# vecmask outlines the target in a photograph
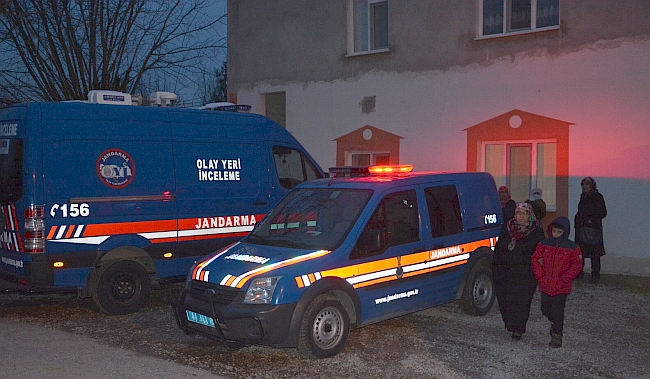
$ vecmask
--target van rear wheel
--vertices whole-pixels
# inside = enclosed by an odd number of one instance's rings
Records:
[[[349,317],[342,302],[334,296],[328,295],[320,295],[311,302],[305,312],[301,325],[300,335],[298,345],[298,349],[301,354],[308,357],[323,358],[334,356],[344,349],[349,333],[350,327]]]
[[[495,300],[495,295],[494,286],[491,269],[480,262],[476,262],[467,277],[467,281],[464,286],[459,303],[461,308],[466,314],[482,316],[489,312],[492,307]]]
[[[101,311],[109,314],[120,315],[133,313],[139,310],[146,302],[151,292],[151,282],[148,274],[143,266],[134,261],[126,260],[122,260],[102,266],[97,273],[96,285],[94,287],[92,294],[93,301]]]

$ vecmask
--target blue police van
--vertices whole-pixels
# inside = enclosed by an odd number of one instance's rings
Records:
[[[91,297],[100,310],[114,315],[135,312],[143,305],[154,283],[171,280],[183,280],[197,259],[244,237],[286,193],[300,182],[323,177],[324,173],[295,138],[279,125],[263,116],[244,113],[168,107],[118,106],[110,102],[123,104],[127,94],[94,92],[91,98],[103,101],[15,104],[0,109],[0,278],[14,283],[17,289],[28,291],[55,290],[77,290],[81,297]]]
[[[218,250],[198,262],[189,273],[185,287],[173,307],[178,326],[188,334],[196,333],[234,347],[250,344],[260,344],[281,347],[297,347],[305,356],[326,357],[335,355],[344,348],[350,329],[370,324],[456,300],[467,314],[483,315],[489,311],[495,299],[491,269],[492,252],[502,223],[502,214],[494,180],[489,173],[426,173],[410,172],[411,166],[375,166],[367,168],[338,168],[332,171],[332,177],[302,183],[290,192],[245,239]]]

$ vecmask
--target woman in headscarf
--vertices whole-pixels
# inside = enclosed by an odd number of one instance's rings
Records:
[[[515,209],[516,205],[515,201],[511,199],[511,195],[507,186],[502,186],[498,188],[498,193],[501,204],[503,216],[503,223],[505,224],[514,217]]]
[[[581,182],[582,191],[577,212],[574,219],[575,231],[575,239],[581,249],[583,257],[583,270],[584,268],[584,258],[590,258],[591,262],[591,277],[590,282],[595,283],[599,281],[601,268],[600,257],[605,255],[604,245],[602,235],[602,219],[606,217],[607,211],[604,198],[599,192],[596,185],[596,181],[591,177],[584,177]],[[585,227],[595,228],[599,233],[599,238],[595,241],[587,241],[581,240],[582,230],[581,229]],[[583,274],[578,275],[581,278]]]
[[[531,268],[531,258],[539,242],[545,238],[544,233],[534,215],[531,204],[523,202],[517,205],[514,216],[502,229],[497,242],[493,259],[493,268],[496,297],[505,327],[511,334],[512,340],[520,340],[526,331],[526,326],[529,316],[532,299],[536,290],[537,284]]]

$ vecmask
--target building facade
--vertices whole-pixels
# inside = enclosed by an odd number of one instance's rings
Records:
[[[549,212],[545,224],[554,216],[575,216],[582,177],[593,176],[608,205],[608,217],[603,221],[606,255],[603,259],[603,272],[650,276],[650,236],[646,231],[650,221],[650,21],[650,0],[460,0],[452,2],[441,0],[228,0],[228,82],[230,101],[252,105],[254,112],[266,114],[282,123],[309,151],[324,168],[342,161],[394,160],[386,152],[357,149],[336,142],[367,125],[379,136],[384,132],[399,137],[399,162],[413,164],[417,170],[489,171],[500,185],[509,185],[515,201],[524,201],[533,187],[542,187]]]

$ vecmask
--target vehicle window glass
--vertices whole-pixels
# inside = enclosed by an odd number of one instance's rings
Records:
[[[257,224],[254,230],[247,238],[247,242],[254,244],[287,247],[302,249],[332,250],[339,246],[348,235],[372,194],[372,190],[346,189],[297,189],[289,193],[262,222]]]
[[[461,233],[463,229],[462,217],[456,186],[450,185],[448,186],[431,187],[425,189],[425,194],[432,232],[434,238]]]
[[[420,239],[419,228],[419,220],[416,194],[414,190],[409,190],[390,194],[383,198],[366,225],[351,255],[351,259],[355,259],[382,254],[388,247],[400,245],[417,241]]]
[[[305,154],[301,154],[301,159],[303,163],[304,173],[305,171],[305,176],[307,181],[315,179],[322,178],[322,176],[319,171],[315,168],[312,162],[308,160],[306,156],[303,155]]]
[[[0,188],[2,188],[0,195],[0,204],[5,205],[14,202],[22,197],[23,189],[22,173],[23,157],[23,141],[20,139],[0,139]]]
[[[321,177],[321,175],[311,162],[300,151],[286,147],[274,146],[273,150],[274,162],[276,169],[278,180],[281,186],[285,188],[290,189],[303,182]]]

